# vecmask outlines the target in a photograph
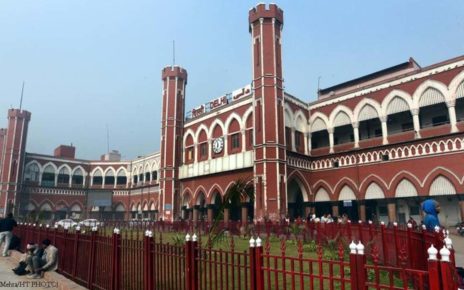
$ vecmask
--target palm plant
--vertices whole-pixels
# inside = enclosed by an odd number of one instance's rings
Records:
[[[224,239],[225,229],[218,230],[218,226],[220,222],[224,216],[224,211],[226,208],[229,209],[236,207],[240,207],[241,203],[245,201],[254,201],[254,191],[250,190],[248,185],[251,179],[237,179],[234,183],[229,189],[227,193],[224,195],[222,203],[218,209],[218,214],[214,217],[213,222],[209,230],[208,235],[208,244],[214,245],[218,242]]]

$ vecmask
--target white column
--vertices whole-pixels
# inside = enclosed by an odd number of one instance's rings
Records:
[[[359,148],[359,124],[358,122],[354,122],[352,123],[354,135],[354,148]]]
[[[420,133],[420,126],[419,113],[419,109],[412,109],[411,112],[413,116],[413,122],[415,134],[415,138],[421,138]]]
[[[388,133],[387,120],[387,116],[381,116],[380,118],[382,130],[382,144],[388,144]]]
[[[305,151],[306,155],[310,155],[311,151],[311,133],[306,133],[305,136]]]
[[[296,152],[294,151],[296,151],[295,136],[295,129],[293,128],[291,128],[291,137],[292,151]]]
[[[213,139],[210,139],[207,141],[208,145],[208,160],[211,160],[212,158],[212,152],[213,148],[212,150]]]
[[[241,152],[245,152],[246,150],[246,130],[244,129],[245,130],[241,130],[241,143],[242,141],[241,145],[242,149],[241,147]]]
[[[330,148],[329,153],[333,153],[334,151],[334,128],[328,128],[327,130],[329,134],[329,146]]]
[[[456,100],[451,100],[446,103],[448,108],[450,121],[451,127],[451,133],[459,132],[458,131],[458,129],[456,125],[457,121],[456,120],[455,101]]]

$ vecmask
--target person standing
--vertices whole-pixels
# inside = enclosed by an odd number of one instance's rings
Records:
[[[422,209],[425,214],[425,216],[423,220],[424,225],[426,226],[427,230],[433,231],[437,226],[440,227],[439,219],[438,218],[438,214],[440,211],[440,206],[438,202],[432,199],[426,199],[422,204]]]
[[[17,223],[13,217],[12,213],[8,213],[6,218],[0,221],[0,244],[2,244],[5,240],[5,242],[2,255],[4,257],[8,256],[9,252],[8,252],[11,241],[13,235],[12,230],[13,232],[13,228],[17,226]]]

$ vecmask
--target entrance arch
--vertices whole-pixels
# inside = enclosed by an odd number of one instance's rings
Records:
[[[297,178],[292,178],[287,184],[287,210],[290,220],[293,220],[299,217],[303,219],[305,218],[305,206],[304,202],[308,202],[308,195],[301,181]]]

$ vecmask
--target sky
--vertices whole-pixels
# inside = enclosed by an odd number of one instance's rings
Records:
[[[96,159],[107,151],[107,130],[108,126],[110,148],[121,151],[123,159],[129,159],[159,151],[162,82],[160,69],[173,63],[172,41],[175,40],[175,62],[189,71],[185,111],[241,87],[251,82],[251,55],[247,11],[258,2],[245,0],[224,1],[214,0],[177,1],[139,0],[0,0],[0,127],[6,127],[7,109],[19,106],[22,82],[25,81],[23,108],[32,112],[27,145],[27,152],[50,154],[60,144],[74,144],[77,158]],[[321,89],[404,62],[413,57],[420,65],[425,66],[464,54],[464,0],[420,0],[358,1],[288,0],[275,2],[284,10],[283,59],[285,86],[287,92],[309,102],[315,100],[319,76]]]

